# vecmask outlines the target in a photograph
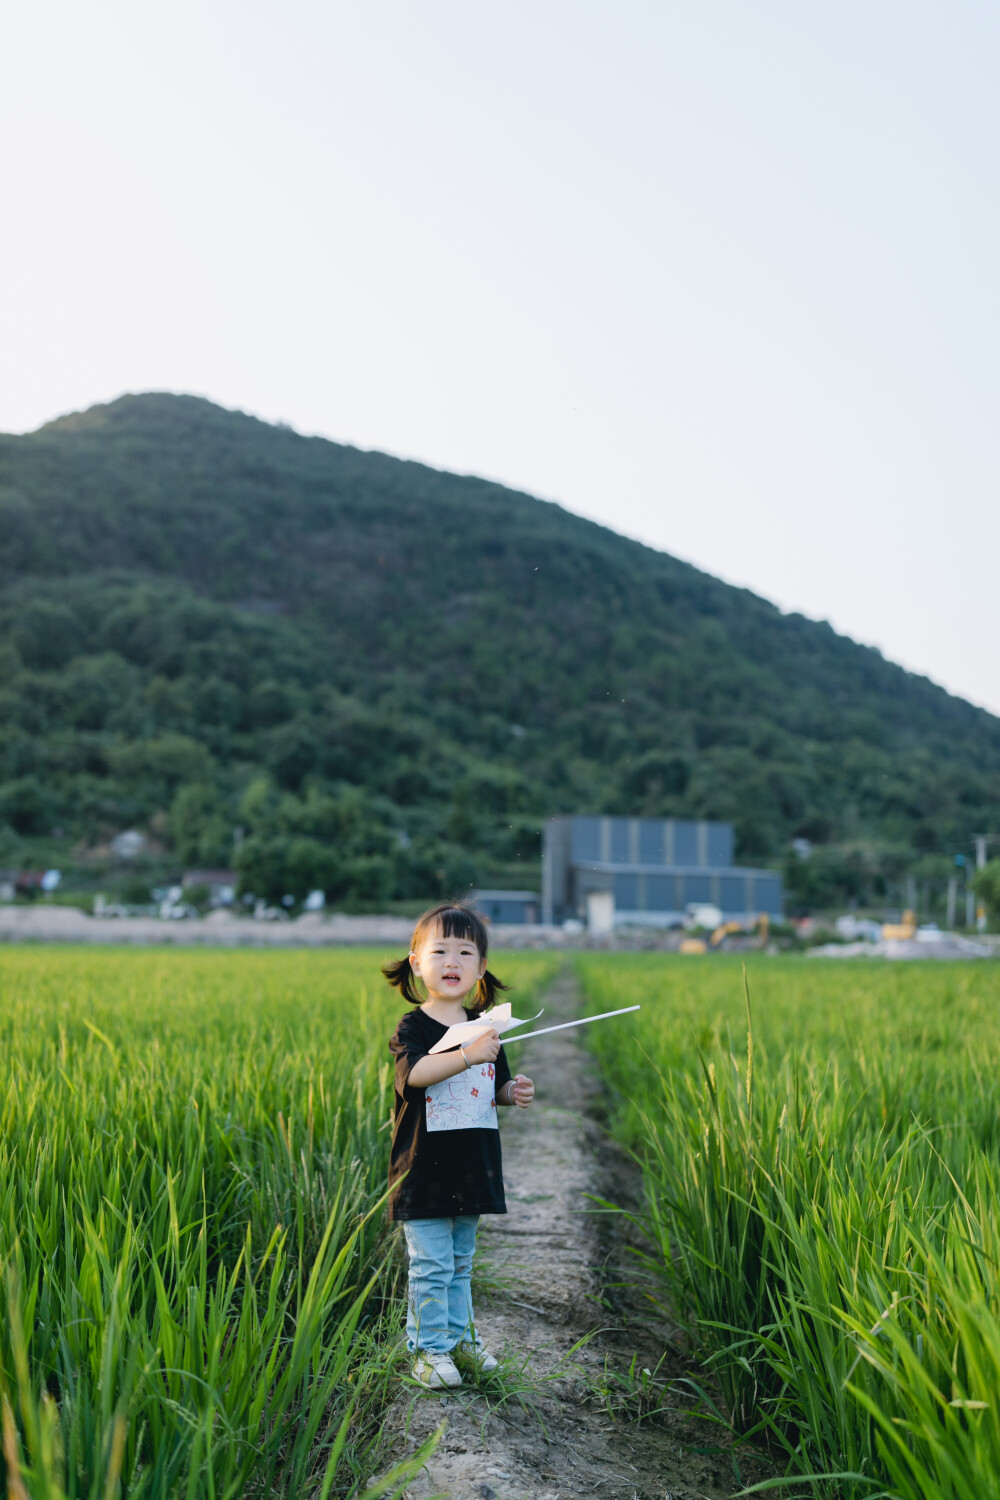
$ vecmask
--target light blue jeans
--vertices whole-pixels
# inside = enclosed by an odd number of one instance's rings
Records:
[[[411,1353],[420,1350],[436,1355],[449,1352],[466,1340],[481,1349],[482,1344],[475,1331],[471,1294],[471,1272],[479,1215],[402,1221],[409,1255],[409,1277],[407,1323],[407,1347]]]

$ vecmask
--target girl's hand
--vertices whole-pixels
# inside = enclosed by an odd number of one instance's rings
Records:
[[[524,1075],[518,1074],[514,1080],[514,1086],[512,1091],[514,1104],[522,1108],[527,1108],[531,1103],[534,1097],[534,1085],[532,1080]]]
[[[496,1061],[500,1048],[500,1035],[495,1029],[467,1044],[462,1048],[470,1064],[490,1063]]]

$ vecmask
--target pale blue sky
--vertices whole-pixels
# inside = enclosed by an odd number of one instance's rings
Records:
[[[0,430],[17,431],[132,389],[188,390],[312,432],[503,480],[609,524],[879,647],[888,655],[1000,713],[996,593],[1000,559],[1000,455],[997,448],[1000,227],[996,187],[1000,11],[984,3],[754,3],[750,0],[676,4],[429,0],[121,2],[38,3],[6,21],[0,51],[0,178],[5,228],[0,244]]]

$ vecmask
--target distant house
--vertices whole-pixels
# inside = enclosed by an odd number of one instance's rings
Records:
[[[18,871],[0,869],[0,902],[13,902],[15,898]]]
[[[112,852],[119,858],[125,860],[131,860],[135,858],[146,849],[148,841],[145,835],[134,829],[128,829],[117,834],[111,841]]]
[[[518,925],[538,923],[540,911],[540,900],[538,892],[509,890],[474,890],[470,895],[470,903],[491,923]]]
[[[230,906],[235,901],[239,878],[237,873],[230,870],[208,869],[186,871],[181,884],[186,891],[201,886],[207,887],[209,892],[209,905],[213,907]]]
[[[613,902],[610,923],[670,926],[681,922],[692,906],[716,906],[726,920],[751,918],[761,913],[780,919],[783,899],[781,876],[774,871],[733,865],[733,825],[720,822],[589,816],[551,818],[545,825],[543,837],[543,922],[590,918],[592,907],[605,918],[605,909]]]

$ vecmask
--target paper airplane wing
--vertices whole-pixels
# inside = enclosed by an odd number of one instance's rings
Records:
[[[521,1020],[511,1017],[511,1004],[508,1002],[502,1005],[495,1006],[484,1015],[474,1020],[460,1023],[449,1028],[444,1035],[430,1050],[430,1055],[436,1055],[460,1045],[466,1045],[494,1029],[501,1034],[514,1027],[526,1024],[528,1020],[536,1020],[538,1016]]]
[[[443,1036],[430,1048],[430,1055],[440,1054],[457,1046],[468,1044],[496,1028],[495,1022],[482,1018],[450,1026]]]

